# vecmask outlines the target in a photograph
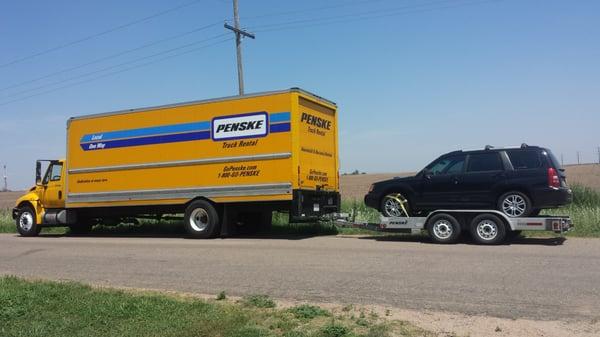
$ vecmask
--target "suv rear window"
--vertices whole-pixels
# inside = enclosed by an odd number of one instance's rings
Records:
[[[503,170],[503,164],[501,158],[497,152],[473,154],[472,153],[469,157],[467,172],[477,172],[496,171]]]
[[[508,150],[507,153],[512,165],[515,170],[532,169],[538,168],[542,167],[542,161],[539,152],[534,150]]]

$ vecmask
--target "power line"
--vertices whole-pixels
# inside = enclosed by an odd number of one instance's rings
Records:
[[[387,1],[388,0],[362,0],[364,1],[359,1],[348,3],[343,3],[334,5],[322,6],[296,10],[279,12],[270,13],[253,16],[243,17],[244,20],[252,20],[269,17],[280,16],[285,16],[303,13],[334,9],[345,7],[354,6],[366,3],[372,3],[376,2]]]
[[[147,43],[131,49],[126,50],[100,58],[75,66],[47,74],[43,76],[28,80],[8,86],[0,88],[0,92],[18,87],[58,75],[82,68],[94,64],[98,63],[124,55],[166,42],[204,30],[221,24],[221,20],[192,30]]]
[[[147,59],[162,55],[178,50],[182,49],[219,38],[228,34],[224,33],[209,38],[185,44],[180,46],[156,53],[131,60],[114,65],[106,67],[90,72],[82,74],[36,87],[24,90],[5,97],[5,98],[9,98],[18,96],[25,93],[42,89],[74,80],[82,78],[116,68],[126,65],[131,64]]]
[[[204,0],[195,0],[159,12],[115,27],[91,35],[66,43],[41,51],[29,55],[24,57],[18,58],[3,64],[0,64],[0,68],[2,68],[22,62],[36,57],[62,49],[108,34],[118,31],[123,29],[170,13],[195,4]]]
[[[452,4],[453,0],[441,0],[423,4],[408,6],[358,13],[318,18],[308,19],[255,26],[249,27],[258,32],[265,32],[282,30],[287,29],[293,29],[324,25],[343,23],[374,19],[385,17],[398,16],[410,14],[435,11],[439,10],[450,9],[474,5],[478,5],[488,3],[501,1],[503,0],[486,0],[465,2]],[[418,8],[430,5],[440,4],[449,3],[448,5],[428,8],[418,9]],[[269,29],[259,29],[269,27]],[[408,9],[416,9],[414,10],[406,10]]]
[[[233,38],[228,38],[197,48],[196,48],[172,55],[171,55],[155,60],[113,72],[89,79],[80,81],[62,86],[38,93],[16,99],[1,103],[0,102],[0,106],[4,106],[14,102],[25,100],[33,97],[42,95],[66,88],[91,82],[100,79],[118,74],[146,66],[166,60],[172,58],[188,54],[224,43],[233,40]]]

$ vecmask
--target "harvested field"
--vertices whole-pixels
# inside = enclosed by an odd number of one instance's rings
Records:
[[[0,192],[0,210],[3,209],[10,209],[14,207],[15,200],[24,194],[24,192],[22,191],[17,191],[13,192]]]

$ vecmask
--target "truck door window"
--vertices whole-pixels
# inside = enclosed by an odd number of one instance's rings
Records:
[[[61,180],[62,168],[62,164],[53,164],[49,166],[45,175],[42,184],[46,184],[50,181],[57,181]]]
[[[52,167],[52,171],[50,180],[53,181],[60,181],[61,179],[62,169],[62,165],[60,164],[53,164]]]

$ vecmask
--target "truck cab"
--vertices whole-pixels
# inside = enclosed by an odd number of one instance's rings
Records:
[[[37,235],[41,228],[40,224],[49,225],[65,225],[69,223],[68,213],[65,209],[65,159],[58,160],[38,160],[36,163],[36,184],[24,195],[17,200],[12,212],[12,216],[17,222],[17,229],[22,236],[30,236]],[[42,167],[46,167],[45,173],[42,177]]]

